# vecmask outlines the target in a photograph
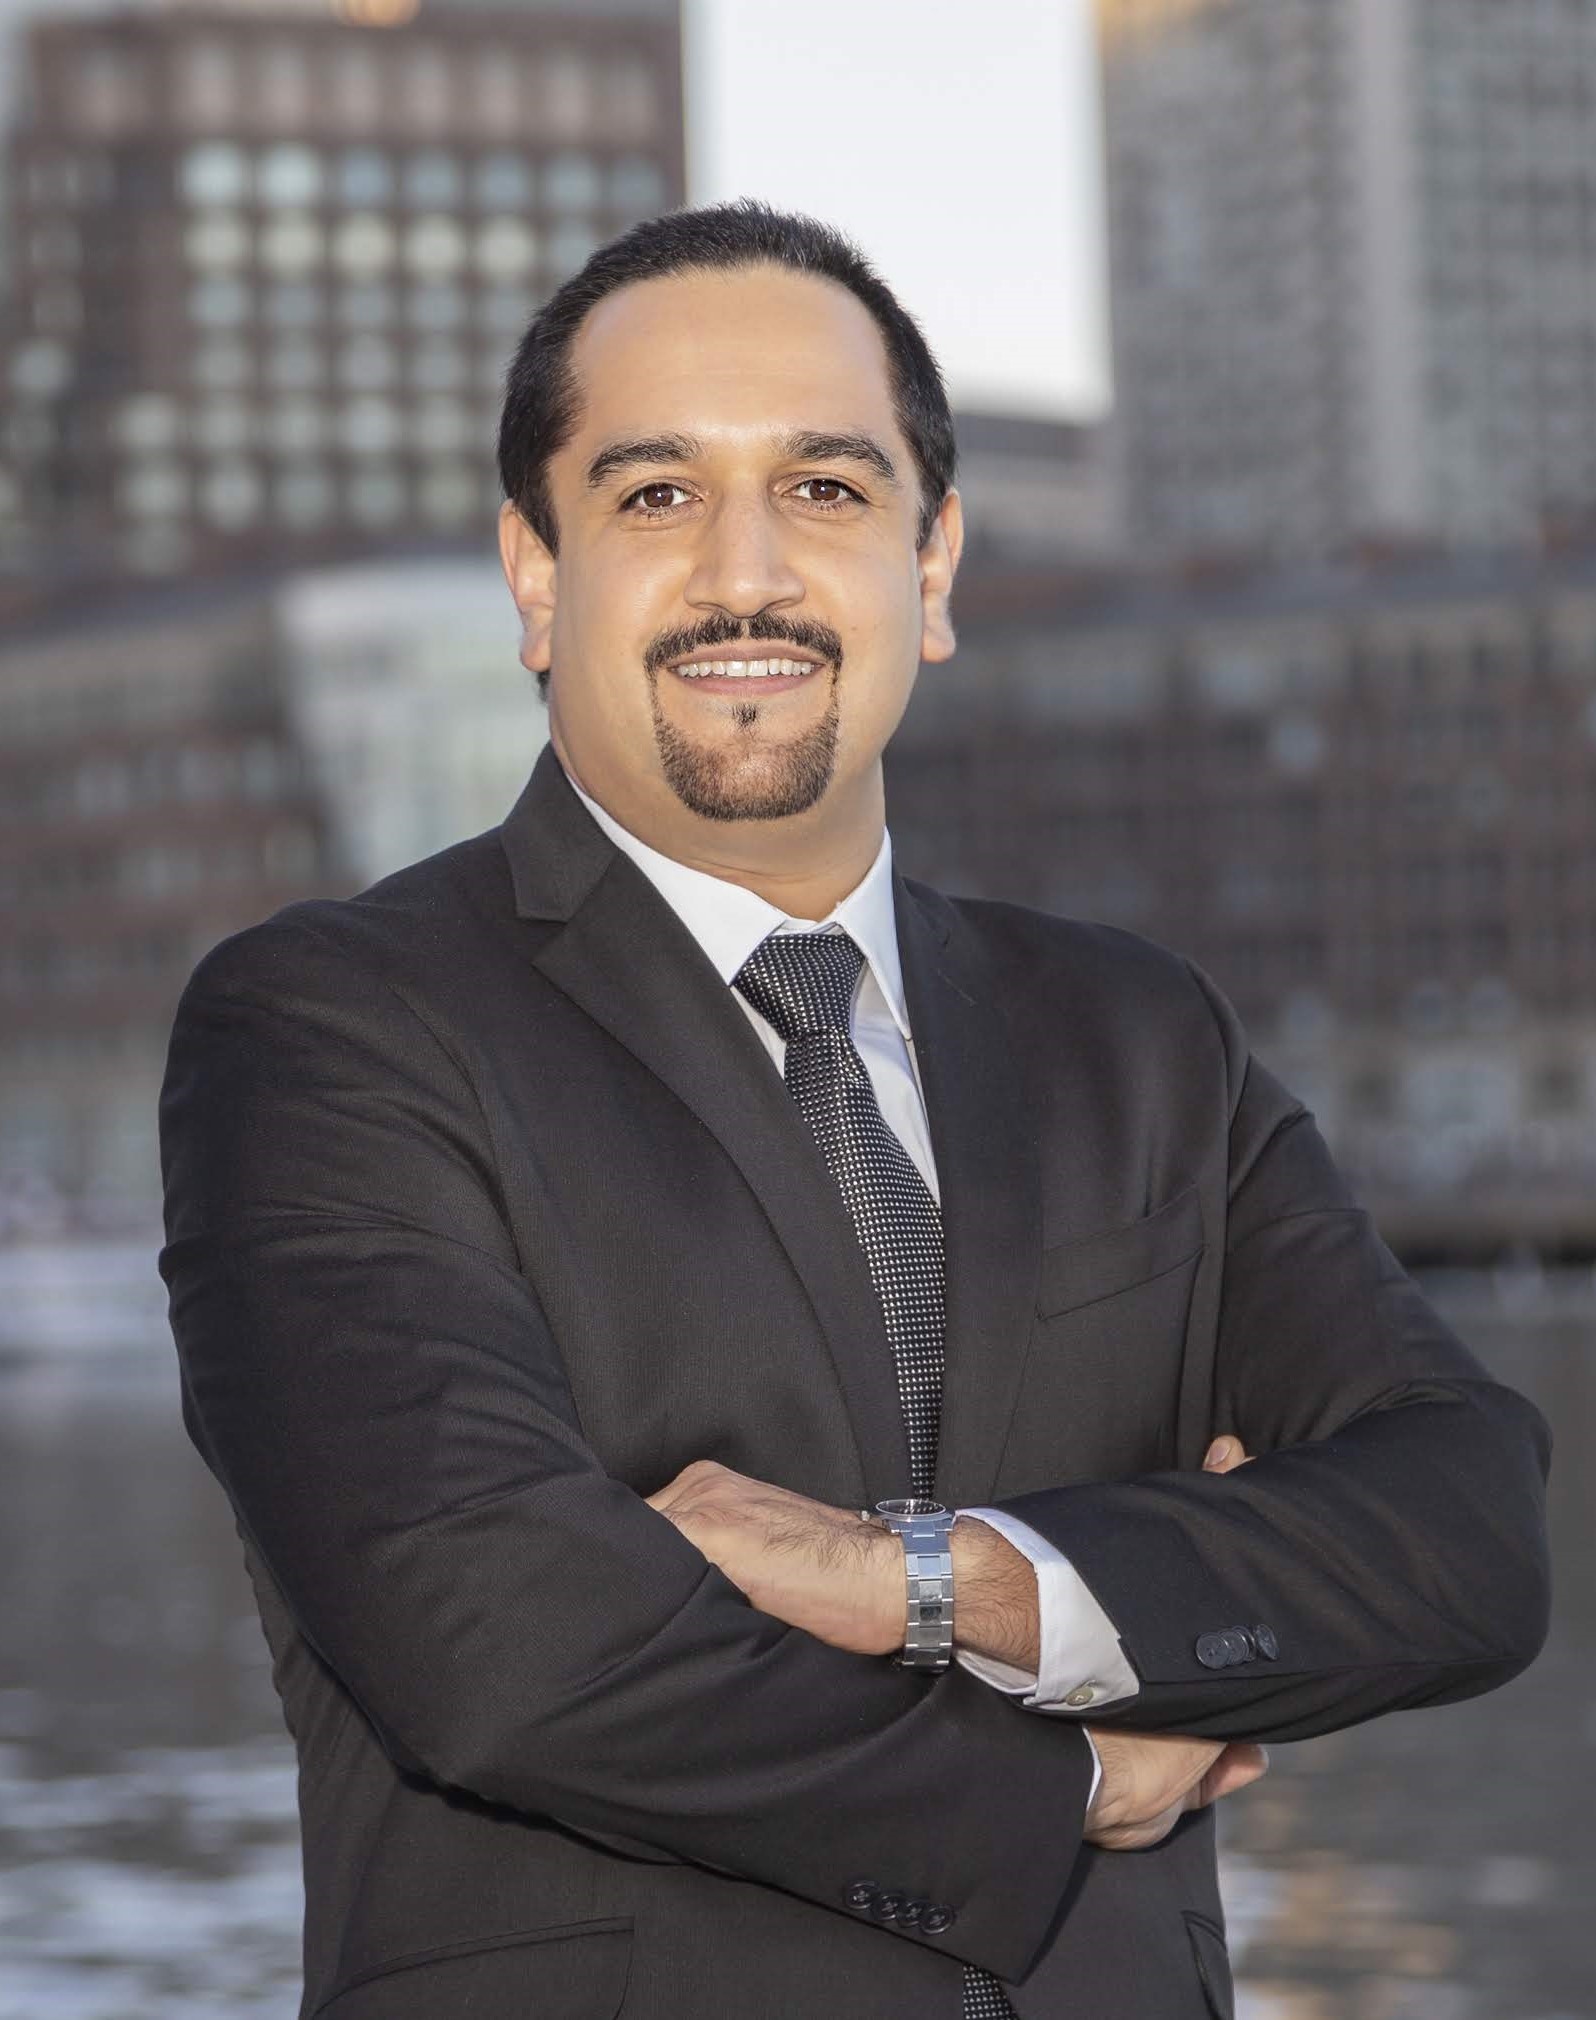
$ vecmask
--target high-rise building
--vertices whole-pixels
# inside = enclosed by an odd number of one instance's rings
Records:
[[[680,34],[676,0],[449,5],[434,0],[283,0],[241,6],[215,2],[46,20],[32,27],[7,167],[9,292],[0,348],[0,575],[13,599],[119,573],[157,577],[227,565],[269,565],[418,541],[480,540],[498,503],[492,451],[506,362],[540,301],[607,236],[683,200]]]
[[[1126,514],[1132,538],[1163,553],[1246,548],[1306,552],[1389,538],[1492,546],[1533,539],[1547,520],[1586,520],[1596,509],[1596,7],[1591,0],[1098,0],[1105,94],[1115,363]]]

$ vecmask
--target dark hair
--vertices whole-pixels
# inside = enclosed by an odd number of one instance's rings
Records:
[[[832,280],[846,288],[869,310],[885,342],[897,421],[913,452],[922,491],[916,541],[923,546],[954,477],[956,455],[952,418],[939,368],[918,326],[857,247],[833,226],[747,198],[712,206],[678,210],[637,224],[596,250],[535,315],[508,371],[498,442],[499,472],[504,493],[553,554],[558,538],[547,485],[547,461],[566,443],[578,420],[580,396],[569,355],[586,313],[613,291],[640,280],[703,270],[734,270],[766,263]]]

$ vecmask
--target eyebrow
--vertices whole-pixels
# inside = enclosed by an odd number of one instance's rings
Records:
[[[887,486],[899,488],[898,471],[886,449],[873,437],[861,431],[824,432],[801,430],[785,434],[776,444],[778,452],[789,459],[811,461],[851,461],[866,466]],[[613,476],[631,468],[672,462],[689,463],[701,459],[704,453],[701,441],[686,434],[667,433],[658,435],[624,439],[608,444],[591,459],[586,471],[587,487],[597,489]]]

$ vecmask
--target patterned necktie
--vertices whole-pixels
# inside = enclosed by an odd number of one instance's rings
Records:
[[[851,1036],[851,1008],[865,955],[844,932],[771,934],[735,976],[734,985],[785,1043],[784,1080],[814,1136],[852,1219],[880,1303],[893,1356],[909,1443],[911,1492],[927,1497],[932,1493],[939,1430],[945,1330],[944,1257],[940,1207],[882,1114],[869,1075]],[[964,1979],[963,2020],[1013,2020],[1013,2010],[995,1977],[968,1967]]]

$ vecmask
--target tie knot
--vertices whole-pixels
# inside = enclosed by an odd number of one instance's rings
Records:
[[[825,1030],[850,1031],[852,997],[866,957],[849,935],[840,932],[774,933],[763,941],[734,978],[734,985],[788,1045],[801,1036]]]

